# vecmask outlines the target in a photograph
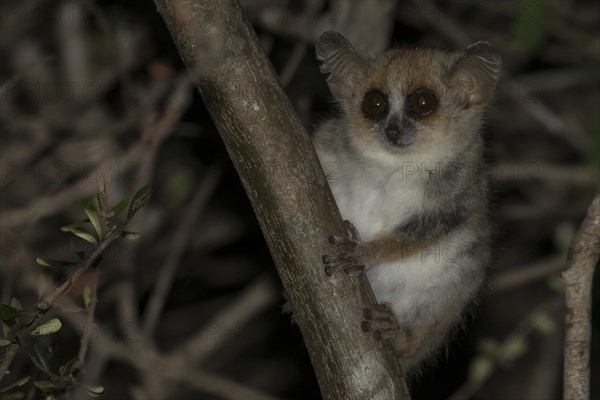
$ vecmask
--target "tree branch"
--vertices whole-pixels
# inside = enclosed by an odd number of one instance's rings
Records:
[[[589,208],[586,216],[569,249],[566,269],[563,275],[566,287],[566,307],[567,305],[564,368],[564,400],[590,399],[590,363],[591,329],[592,286],[594,270],[600,256],[600,188]]]
[[[327,235],[344,233],[342,221],[309,139],[276,77],[272,67],[263,52],[252,28],[244,18],[237,1],[154,0],[162,15],[217,127],[254,208],[301,330],[325,399],[407,399],[408,393],[390,347],[377,342],[360,331],[363,308],[373,303],[374,299],[366,278],[335,277],[328,280],[323,271],[321,256],[333,252],[327,241]]]

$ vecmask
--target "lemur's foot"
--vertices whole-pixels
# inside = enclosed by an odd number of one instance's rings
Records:
[[[390,338],[396,336],[400,330],[400,326],[396,316],[388,304],[384,303],[382,304],[375,304],[373,308],[368,308],[363,310],[363,315],[364,319],[361,324],[361,328],[363,332],[372,334],[376,340],[381,340]]]
[[[325,266],[325,272],[327,276],[331,276],[336,273],[343,271],[348,275],[355,276],[362,275],[366,269],[366,265],[361,259],[359,250],[363,244],[360,234],[354,225],[349,221],[345,220],[344,223],[348,234],[344,236],[330,236],[328,241],[332,244],[345,246],[347,250],[329,255],[325,255],[321,258]]]

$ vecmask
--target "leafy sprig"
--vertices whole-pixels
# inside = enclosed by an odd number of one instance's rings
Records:
[[[77,261],[57,260],[38,256],[35,261],[45,268],[73,268],[73,274],[57,288],[38,303],[33,310],[25,311],[18,299],[14,298],[7,304],[0,304],[0,323],[1,327],[0,346],[6,348],[5,358],[0,359],[0,382],[3,378],[25,339],[34,340],[40,336],[55,334],[61,330],[62,322],[57,316],[44,320],[43,315],[55,305],[57,299],[69,292],[74,283],[92,266],[97,264],[103,251],[115,240],[121,237],[128,239],[137,239],[141,234],[124,230],[136,213],[148,203],[152,190],[148,185],[137,190],[130,203],[126,197],[109,209],[107,205],[108,189],[107,184],[103,182],[94,198],[83,202],[83,211],[87,218],[61,228],[62,232],[68,232],[93,245],[94,249],[88,257],[81,251],[73,252]],[[52,360],[46,348],[39,342],[34,345],[34,355],[30,355],[33,364],[47,376],[48,380],[34,380],[33,385],[48,399],[53,399],[62,394],[70,392],[76,387],[83,387],[90,395],[101,395],[105,389],[101,386],[92,386],[81,383],[75,377],[83,361],[76,357],[59,366],[58,371],[52,369]],[[19,399],[26,395],[20,390],[31,381],[31,376],[25,376],[0,389],[0,399]],[[89,310],[93,294],[92,288],[86,286],[83,291],[83,311]],[[117,219],[127,207],[125,218]],[[89,231],[83,229],[87,225],[91,226]]]

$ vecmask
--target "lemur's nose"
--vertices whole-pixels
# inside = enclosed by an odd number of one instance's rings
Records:
[[[385,135],[389,142],[393,144],[397,143],[399,139],[401,134],[400,127],[397,122],[390,122],[385,129]]]
[[[414,143],[415,137],[415,127],[413,123],[405,118],[400,122],[397,118],[393,118],[384,129],[384,134],[388,142],[393,145],[397,147],[406,147]]]

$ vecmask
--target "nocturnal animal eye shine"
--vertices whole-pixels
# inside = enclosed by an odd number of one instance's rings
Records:
[[[378,302],[375,307],[363,310],[362,330],[380,340],[389,338],[397,351],[403,370],[408,373],[416,370],[445,343],[449,332],[460,323],[464,309],[480,291],[490,256],[491,231],[488,215],[487,185],[481,131],[483,115],[501,73],[501,57],[488,42],[477,42],[459,51],[450,52],[432,49],[390,49],[372,60],[357,52],[343,35],[329,30],[319,37],[316,46],[316,54],[330,89],[340,108],[340,116],[323,123],[314,134],[313,142],[322,166],[336,165],[336,177],[329,184],[346,225],[347,235],[329,237],[335,251],[322,257],[326,274],[366,275]]]

